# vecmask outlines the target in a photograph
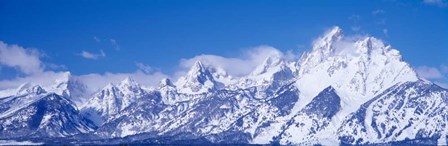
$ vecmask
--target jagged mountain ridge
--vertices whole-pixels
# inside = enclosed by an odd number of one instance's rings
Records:
[[[117,85],[109,84],[82,105],[73,114],[96,124],[87,126],[89,130],[74,132],[102,139],[121,139],[125,142],[145,140],[155,142],[159,139],[170,137],[177,141],[199,139],[213,143],[243,143],[266,144],[270,143],[289,144],[331,144],[338,143],[357,144],[399,142],[418,139],[430,139],[429,142],[445,143],[447,117],[445,113],[447,90],[419,78],[415,72],[401,57],[398,51],[373,37],[363,37],[355,39],[344,37],[339,27],[335,27],[315,41],[312,51],[306,53],[297,61],[286,60],[279,56],[270,56],[250,74],[230,82],[220,81],[227,74],[221,69],[205,65],[201,61],[196,62],[187,74],[174,83],[167,79],[162,80],[157,88],[144,88],[129,77]],[[65,92],[55,92],[54,96],[67,97],[67,102],[73,103],[70,87],[64,85]],[[391,115],[389,111],[396,113],[406,113],[414,106],[422,106],[418,111],[418,115],[406,115],[399,119],[395,113]],[[409,127],[419,127],[414,122],[430,122],[422,132],[409,130]],[[47,135],[51,137],[66,137],[74,134],[60,135]],[[86,125],[85,122],[77,120],[74,125]],[[6,102],[2,102],[0,107],[7,107]],[[388,100],[397,100],[397,102],[384,102]],[[41,91],[36,88],[29,91]],[[437,105],[435,109],[428,105]],[[433,109],[439,112],[427,112]],[[423,117],[431,117],[425,121]],[[404,103],[399,106],[394,103]],[[409,125],[406,121],[413,121]],[[409,131],[399,133],[395,131]],[[170,143],[169,139],[163,143]]]

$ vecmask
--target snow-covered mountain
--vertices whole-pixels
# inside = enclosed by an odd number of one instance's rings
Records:
[[[16,95],[12,96],[4,97],[0,99],[0,137],[5,138],[41,137],[65,137],[83,133],[87,133],[93,131],[96,127],[93,123],[79,114],[79,112],[73,102],[63,96],[58,95],[54,93],[48,93],[43,88],[38,85],[25,84],[18,88]]]
[[[85,95],[86,86],[68,73],[55,81],[55,85],[47,87],[26,83],[17,89],[0,91],[0,135],[6,139],[25,139],[30,138],[37,141],[42,137],[64,137],[63,141],[81,143],[80,140],[90,143],[131,143],[136,142],[170,144],[182,143],[253,144],[309,145],[318,144],[367,144],[376,143],[409,144],[446,144],[448,129],[448,91],[418,76],[414,70],[402,58],[399,51],[371,36],[357,37],[345,37],[340,27],[334,27],[315,41],[311,50],[304,53],[299,60],[284,59],[280,54],[273,54],[268,57],[248,75],[238,78],[232,77],[223,69],[197,61],[186,74],[173,83],[170,79],[163,79],[158,86],[149,88],[143,86],[128,77],[118,84],[109,84],[93,95]]]
[[[289,63],[281,58],[281,56],[275,55],[266,58],[263,63],[256,67],[254,71],[247,76],[240,79],[233,88],[240,89],[245,89],[249,88],[256,87],[257,93],[255,98],[267,98],[272,97],[273,92],[282,86],[288,84],[295,78],[293,74],[293,69],[289,67]]]
[[[61,74],[60,73],[59,77],[56,77],[54,84],[48,87],[44,87],[48,92],[52,92],[58,94],[58,95],[70,98],[77,106],[81,106],[88,98],[85,97],[91,96],[85,91],[87,90],[87,86],[77,79],[72,76],[70,72],[65,72]]]
[[[352,112],[356,109],[346,109],[351,107],[356,108],[360,105],[386,89],[398,83],[409,81],[414,81],[418,80],[417,75],[410,65],[403,61],[400,52],[385,44],[381,41],[373,37],[363,37],[355,39],[351,38],[344,38],[342,31],[339,27],[334,27],[332,30],[316,41],[311,52],[305,54],[299,63],[300,68],[298,72],[297,81],[297,85],[303,96],[302,105],[303,106],[313,99],[312,98],[328,86],[332,86],[339,94],[344,105],[342,110],[346,113]]]
[[[341,109],[341,100],[335,91],[333,87],[329,86],[321,92],[308,104],[291,118],[282,128],[281,132],[275,139],[277,143],[284,144],[312,144],[321,143],[328,138],[332,136],[333,133],[328,133],[328,129],[334,128],[333,126],[332,119]]]
[[[84,116],[95,122],[96,125],[100,126],[110,118],[115,115],[119,113],[133,103],[138,99],[147,95],[147,92],[135,81],[128,77],[122,81],[117,85],[110,84],[106,85],[103,89],[96,94],[83,105],[81,110]]]
[[[176,83],[176,86],[178,90],[178,92],[182,93],[191,94],[196,94],[208,92],[212,92],[216,90],[217,90],[223,86],[223,84],[215,80],[215,78],[212,74],[209,69],[204,66],[200,61],[197,61],[188,72],[186,76],[180,77]]]
[[[327,118],[315,117],[305,114],[301,114],[294,116],[289,116],[268,128],[268,130],[261,134],[261,138],[254,138],[254,143],[267,143],[269,139],[280,138],[278,141],[282,144],[293,144],[298,143],[309,144],[313,144],[329,142],[337,142],[340,140],[333,135],[337,135],[337,127],[341,125],[345,117],[359,108],[364,103],[375,96],[394,85],[405,82],[418,80],[418,76],[415,72],[407,63],[403,61],[398,51],[388,46],[384,45],[382,41],[372,37],[346,38],[343,36],[342,31],[339,27],[335,27],[315,41],[311,52],[305,52],[297,63],[296,85],[300,93],[300,99],[295,105],[293,112],[298,113],[307,108],[308,105],[313,103],[320,94],[330,87],[337,97],[340,108],[335,114],[333,118]],[[293,121],[298,121],[302,122],[306,121],[315,122],[306,124],[302,123],[295,126],[290,126],[291,117]],[[291,131],[313,132],[305,136],[297,133],[289,133],[290,129],[295,129]],[[324,123],[329,126],[322,127]],[[321,129],[316,130],[317,126]],[[335,97],[326,97],[329,98],[337,98]]]
[[[427,81],[420,80],[416,81],[411,81],[396,85],[365,103],[355,112],[346,117],[342,126],[338,129],[339,137],[342,143],[354,144],[375,143],[386,143],[392,141],[401,141],[418,139],[430,144],[438,144],[446,145],[446,140],[448,117],[448,90],[447,90]]]

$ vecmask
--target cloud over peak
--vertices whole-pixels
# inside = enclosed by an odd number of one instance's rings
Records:
[[[286,60],[290,60],[297,57],[290,51],[285,53],[273,47],[263,45],[265,46],[260,46],[247,49],[241,53],[242,55],[235,57],[225,57],[216,55],[206,54],[199,55],[194,57],[185,59],[181,59],[179,64],[180,70],[174,76],[179,76],[184,74],[196,61],[200,61],[206,66],[211,66],[223,69],[229,74],[233,76],[238,77],[246,75],[250,73],[268,57],[271,56],[279,56]]]

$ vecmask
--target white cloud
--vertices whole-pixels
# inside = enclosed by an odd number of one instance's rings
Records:
[[[439,82],[435,81],[437,82],[433,82],[443,88],[448,89],[448,83],[444,82]]]
[[[125,79],[127,77],[129,77],[135,80],[140,84],[144,85],[145,86],[155,86],[164,78],[168,78],[168,76],[160,72],[156,72],[151,74],[147,74],[141,71],[135,71],[137,72],[129,73],[109,73],[109,72],[102,74],[95,73],[77,76],[75,77],[77,78],[85,84],[86,84],[88,88],[90,91],[88,92],[94,92],[102,88],[109,83],[117,84],[121,81]]]
[[[79,55],[83,57],[83,58],[96,60],[97,59],[101,58],[102,57],[106,57],[106,55],[103,50],[99,50],[101,51],[97,54],[85,51],[82,51]]]
[[[152,71],[152,67],[139,62],[137,62],[136,65],[138,68],[140,70],[146,73],[150,73]]]
[[[440,68],[441,72],[445,74],[448,73],[448,66],[443,64],[439,66],[441,67]]]
[[[359,21],[361,17],[359,16],[361,15],[354,15],[356,14],[352,15],[347,19],[354,21]]]
[[[423,0],[423,3],[429,5],[433,5],[441,7],[444,7],[448,5],[446,0]]]
[[[67,70],[67,67],[64,65],[55,64],[51,63],[47,63],[46,62],[45,67],[51,70]]]
[[[419,66],[421,67],[417,67],[416,70],[419,76],[424,78],[427,79],[441,79],[445,78],[441,71],[438,68],[425,66]]]
[[[388,29],[384,28],[383,30],[383,34],[387,37],[389,36],[388,33]]]
[[[116,50],[120,50],[120,47],[115,39],[110,39],[110,42],[112,45]]]
[[[102,74],[95,73],[76,76],[75,74],[73,77],[79,80],[86,85],[88,90],[86,96],[101,89],[109,83],[117,84],[121,81],[125,79],[126,77],[130,77],[135,80],[139,83],[145,86],[157,86],[161,79],[169,77],[161,72],[156,72],[151,74],[147,74],[141,71],[136,71],[129,73],[109,73],[109,72]],[[27,83],[37,84],[48,87],[54,85],[55,81],[63,76],[65,72],[58,72],[49,71],[39,74],[31,75],[24,77],[19,77],[9,80],[0,80],[0,90],[7,89],[13,89],[18,87],[22,84]]]
[[[57,79],[60,79],[64,72],[48,71],[43,70],[45,66],[51,69],[66,69],[65,65],[50,64],[52,63],[43,64],[39,57],[43,55],[35,49],[30,49],[15,45],[9,45],[0,41],[0,69],[4,66],[9,67],[13,67],[26,74],[24,77],[20,76],[10,79],[0,80],[0,90],[7,89],[13,89],[18,87],[22,84],[27,83],[37,84],[48,87],[54,84]],[[151,67],[141,63],[137,63],[139,70],[129,73],[109,73],[109,72],[102,74],[95,73],[83,75],[73,75],[73,77],[80,80],[89,87],[90,93],[103,87],[108,83],[117,83],[126,78],[127,77],[131,77],[143,85],[148,86],[154,86],[158,84],[162,78],[167,78],[168,76],[160,72],[155,72],[149,73],[152,71]],[[83,50],[79,55],[88,59],[96,59],[107,56],[102,49],[98,54],[91,53]]]
[[[361,27],[359,26],[353,26],[351,27],[352,31],[355,31],[356,32],[361,30]]]
[[[218,67],[223,69],[227,71],[227,73],[233,76],[238,77],[249,74],[251,72],[256,68],[256,66],[261,64],[267,57],[275,55],[281,56],[288,60],[297,57],[290,52],[283,53],[279,50],[275,48],[268,46],[258,46],[260,47],[251,48],[241,53],[242,55],[238,57],[226,57],[215,55],[205,54],[186,59],[181,59],[180,64],[179,62],[180,70],[173,76],[177,77],[186,73],[186,72],[197,60],[201,61],[204,65]]]
[[[384,14],[385,12],[385,11],[381,9],[377,9],[377,10],[372,11],[372,15]]]
[[[59,72],[47,71],[39,74],[27,75],[29,76],[22,77],[18,77],[13,79],[7,80],[1,80],[0,83],[0,90],[5,89],[17,88],[18,87],[22,84],[27,83],[40,84],[38,85],[48,86],[54,83],[56,79],[60,77],[61,76],[63,72]]]
[[[360,19],[361,18],[360,15],[351,15],[351,16],[347,18],[354,23],[353,24],[351,27],[352,31],[356,32],[361,30],[361,26],[358,25],[358,22]]]
[[[155,72],[153,68],[140,62],[135,63],[138,69],[134,72],[126,73],[113,73],[109,72],[103,73],[95,73],[80,75],[72,75],[77,78],[87,85],[92,92],[104,87],[108,83],[117,83],[129,76],[143,85],[150,86],[155,86],[164,78],[171,78],[174,80],[181,75],[188,71],[195,61],[200,60],[206,65],[209,65],[225,69],[231,75],[237,77],[249,74],[269,56],[281,56],[285,59],[289,60],[298,58],[290,51],[284,53],[277,49],[269,46],[260,46],[258,47],[250,48],[235,54],[241,54],[235,57],[226,57],[215,55],[205,54],[185,59],[181,59],[178,65],[178,70],[172,77],[161,72]],[[18,77],[13,79],[0,81],[0,89],[5,89],[16,88],[20,85],[27,82],[38,84],[45,86],[51,85],[63,72],[48,71],[44,71],[40,68],[41,64],[37,53],[28,53],[21,53],[29,55],[26,57],[31,57],[33,62],[29,64],[22,65],[25,71],[31,72],[29,68],[36,68],[33,70],[39,70],[39,74],[33,74],[23,77]],[[79,55],[88,59],[98,59],[107,55],[101,50],[97,54],[85,51],[82,51]],[[67,69],[63,66],[61,66],[49,64],[50,69]],[[37,64],[32,67],[27,67],[24,65],[29,65],[37,62]],[[27,52],[22,47],[21,52]],[[2,55],[4,51],[2,47]]]
[[[37,74],[43,72],[43,67],[42,63],[40,59],[40,53],[35,49],[24,48],[20,46],[16,45],[9,45],[1,41],[0,42],[0,65],[10,67],[16,68],[21,72],[25,74]]]
[[[377,26],[378,25],[386,25],[387,21],[387,19],[385,18],[383,18],[376,21]]]
[[[99,37],[94,36],[93,38],[97,43],[101,42],[101,39],[97,38]]]
[[[420,77],[431,80],[436,84],[440,86],[441,87],[448,89],[448,80],[447,76],[448,72],[448,66],[443,64],[438,67],[440,68],[435,67],[421,66],[416,68],[416,70]]]

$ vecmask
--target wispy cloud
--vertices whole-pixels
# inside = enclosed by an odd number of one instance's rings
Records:
[[[376,19],[376,24],[379,25],[386,25],[387,19],[386,18],[382,18],[377,20]]]
[[[384,28],[383,30],[383,34],[387,37],[389,36],[388,33],[388,29]]]
[[[442,73],[438,68],[426,66],[420,66],[416,68],[416,70],[420,77],[422,77],[428,79],[443,79],[444,77],[444,75]]]
[[[385,11],[381,9],[377,9],[377,10],[372,11],[372,15],[375,15],[373,16],[386,13]]]
[[[435,67],[421,66],[416,68],[416,70],[420,77],[421,77],[432,80],[436,84],[440,86],[448,89],[448,80],[447,76],[448,72],[448,66],[443,64],[439,66],[441,67]]]
[[[30,83],[37,84],[45,86],[49,86],[53,84],[54,84],[55,80],[59,78],[64,73],[62,72],[56,72],[50,71],[46,71],[38,74],[32,74],[27,76],[21,77],[17,77],[12,79],[6,80],[1,80],[0,83],[0,90],[7,89],[16,88],[22,84],[26,83]]]
[[[429,5],[433,5],[441,7],[446,7],[448,4],[446,0],[423,0],[423,3]]]
[[[136,64],[137,68],[145,73],[149,73],[153,70],[151,66],[146,65],[140,62],[137,62]]]
[[[97,43],[101,42],[101,39],[95,36],[93,38]]]
[[[110,39],[110,42],[115,49],[116,50],[120,50],[120,47],[115,39]]]
[[[170,77],[160,72],[155,72],[150,74],[137,70],[137,71],[129,73],[112,73],[108,72],[103,74],[95,73],[77,76],[75,77],[77,78],[81,81],[88,86],[89,92],[94,92],[102,88],[109,83],[113,83],[116,84],[118,83],[127,77],[130,77],[135,80],[139,83],[145,86],[157,86],[160,81],[164,78]]]
[[[357,32],[361,30],[361,27],[359,26],[353,26],[351,27],[352,31],[353,31]]]
[[[43,67],[42,63],[40,59],[41,53],[36,49],[24,48],[20,46],[16,45],[9,45],[1,41],[0,42],[0,65],[10,67],[16,68],[21,72],[25,74],[37,74],[43,72]]]
[[[174,77],[182,75],[197,61],[201,61],[205,66],[211,66],[224,69],[229,74],[233,76],[238,77],[243,76],[248,74],[264,61],[267,57],[272,56],[278,56],[282,57],[287,60],[290,60],[297,57],[290,51],[284,53],[277,49],[270,46],[260,46],[258,47],[250,48],[242,52],[242,56],[232,57],[225,57],[216,55],[206,54],[199,55],[191,58],[186,59],[182,59],[179,64],[180,69],[175,75]]]
[[[447,76],[448,72],[448,66],[443,64],[438,67],[421,66],[416,68],[416,70],[419,76],[426,79],[433,81],[436,84],[444,88],[448,89],[448,80]]]
[[[441,72],[445,74],[448,73],[448,65],[446,65],[442,64],[441,66],[440,64],[440,68]]]
[[[45,55],[36,49],[26,48],[16,45],[10,45],[0,41],[0,69],[4,67],[12,67],[27,75],[25,76],[20,76],[10,79],[0,80],[0,90],[7,89],[16,88],[24,83],[28,83],[39,84],[45,86],[53,85],[55,81],[65,74],[63,71],[48,71],[44,70],[45,67],[54,70],[66,69],[66,66],[48,63],[43,63],[40,57]],[[103,87],[108,83],[117,83],[127,77],[130,77],[139,81],[142,85],[149,86],[154,86],[158,84],[161,79],[169,77],[169,76],[162,73],[153,71],[151,67],[137,62],[139,69],[133,72],[125,73],[113,73],[107,72],[102,74],[98,73],[94,73],[82,75],[73,75],[73,77],[79,79],[88,86],[89,92],[94,92]],[[101,50],[97,54],[85,51],[76,54],[88,59],[98,59],[106,56],[105,51]]]
[[[117,84],[118,83],[127,77],[132,77],[130,78],[137,80],[141,84],[145,86],[157,86],[161,79],[169,77],[161,72],[156,72],[149,74],[145,73],[141,71],[137,70],[138,71],[127,73],[115,73],[107,72],[102,74],[98,73],[94,73],[82,75],[74,75],[71,77],[75,78],[85,84],[87,87],[86,95],[88,95],[99,90],[109,83]],[[55,81],[61,78],[64,74],[64,72],[45,71],[45,72],[39,74],[35,74],[23,77],[19,77],[8,80],[0,80],[0,90],[7,89],[13,89],[19,86],[24,83],[29,83],[38,84],[44,86],[50,86],[54,85]]]
[[[84,58],[88,59],[92,59],[94,60],[104,57],[106,57],[106,55],[103,50],[99,50],[101,51],[97,54],[85,51],[81,51],[81,53],[77,54]]]
[[[358,25],[358,23],[361,17],[359,16],[361,15],[351,15],[351,16],[347,18],[351,21],[352,21],[353,25],[351,27],[352,31],[355,31],[356,32],[361,30],[361,26]]]
[[[64,70],[69,69],[64,65],[57,64],[51,63],[47,63],[46,62],[45,67],[51,70]]]

